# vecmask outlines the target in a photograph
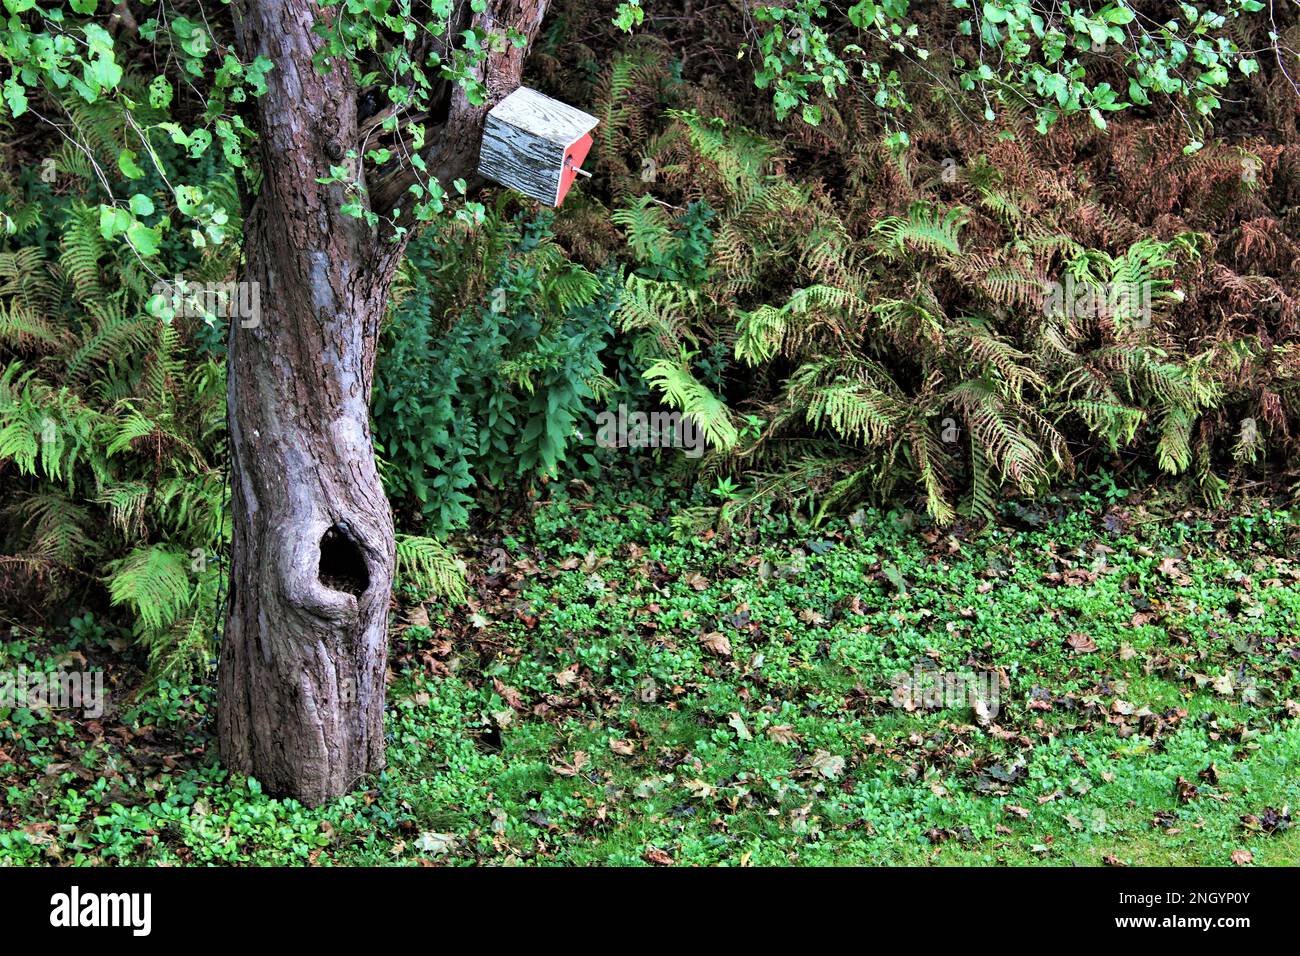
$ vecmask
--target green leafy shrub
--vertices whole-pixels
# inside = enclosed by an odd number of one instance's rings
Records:
[[[430,230],[412,242],[386,328],[376,375],[373,416],[385,481],[400,511],[408,511],[419,526],[442,538],[467,522],[477,491],[506,489],[513,483],[558,478],[568,469],[593,465],[590,423],[598,400],[614,384],[603,370],[619,288],[612,272],[595,273],[571,261],[553,239],[547,218],[507,220],[498,206],[484,226],[470,231],[454,226],[445,231]]]
[[[1205,119],[1219,110],[1232,78],[1245,79],[1260,71],[1259,52],[1294,57],[1295,52],[1279,34],[1275,17],[1261,0],[1223,0],[1209,5],[1169,4],[1151,11],[1122,0],[1100,4],[1050,4],[1028,0],[952,0],[943,4],[912,4],[907,0],[862,0],[842,8],[817,0],[793,0],[753,7],[754,24],[739,49],[753,65],[753,83],[770,94],[778,119],[797,111],[804,121],[817,126],[829,105],[848,89],[867,98],[901,125],[915,103],[907,88],[920,80],[930,95],[946,97],[990,123],[1002,112],[1031,113],[1040,134],[1063,118],[1082,113],[1103,130],[1109,114],[1150,106],[1157,98],[1187,109],[1186,127],[1200,134]],[[644,18],[640,0],[620,4],[616,25],[627,31]],[[908,134],[899,129],[893,142],[907,144]]]

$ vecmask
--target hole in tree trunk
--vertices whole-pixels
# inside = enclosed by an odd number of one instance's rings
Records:
[[[335,525],[328,529],[321,540],[320,553],[319,580],[328,588],[360,597],[370,585],[369,576],[365,561],[358,546],[339,526]]]

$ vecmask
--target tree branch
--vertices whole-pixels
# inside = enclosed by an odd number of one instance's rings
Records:
[[[477,106],[470,103],[463,88],[457,84],[452,90],[446,122],[431,131],[430,142],[423,155],[428,175],[447,188],[458,178],[467,180],[475,187],[481,184],[474,182],[483,130],[489,110],[520,85],[525,57],[539,29],[549,0],[492,0],[483,13],[472,15],[471,27],[503,37],[512,29],[526,37],[528,43],[522,48],[507,43],[505,50],[491,52],[476,69],[476,75],[488,91],[486,102]],[[407,164],[370,185],[372,210],[387,212],[402,203],[410,186],[418,181],[415,170]],[[390,247],[380,251],[385,263],[392,257]],[[389,242],[392,233],[381,237],[387,247],[403,245]],[[402,225],[408,225],[409,212],[404,211]]]

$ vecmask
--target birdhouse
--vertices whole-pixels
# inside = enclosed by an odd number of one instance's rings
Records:
[[[580,168],[592,144],[591,130],[598,124],[597,118],[529,88],[520,87],[495,106],[488,114],[481,145],[478,172],[484,177],[552,206],[559,207],[577,175],[590,176]]]

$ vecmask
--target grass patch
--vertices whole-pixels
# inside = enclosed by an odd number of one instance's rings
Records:
[[[906,514],[867,512],[814,527],[778,515],[729,536],[691,530],[672,501],[642,489],[586,500],[557,492],[509,535],[509,569],[474,568],[469,603],[453,609],[424,606],[410,593],[394,621],[388,719],[390,768],[356,793],[316,810],[266,796],[255,781],[225,772],[215,761],[210,687],[163,688],[93,722],[28,711],[0,711],[0,774],[7,788],[0,858],[11,863],[470,864],[1231,864],[1234,851],[1249,850],[1256,865],[1292,865],[1300,855],[1288,808],[1300,798],[1300,740],[1297,534],[1290,514],[1262,508],[1226,521],[1161,519],[1153,503],[1116,505],[1082,491],[1008,517],[1006,526],[935,532]],[[70,630],[18,634],[0,649],[5,669],[84,658],[106,664],[113,700],[129,699],[133,677],[113,629],[84,618]],[[926,700],[923,688],[939,674],[986,676],[997,695]]]

